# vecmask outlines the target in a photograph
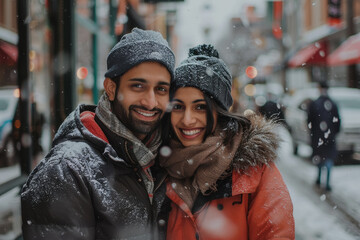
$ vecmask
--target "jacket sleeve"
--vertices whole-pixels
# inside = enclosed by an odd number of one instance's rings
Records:
[[[249,231],[249,239],[253,240],[258,239],[265,239],[269,240],[274,239],[280,240],[281,239],[295,239],[295,228],[293,214],[293,207],[289,193],[280,173],[274,163],[272,163],[263,167],[262,175],[258,187],[255,192],[251,194],[249,205],[248,221]]]
[[[21,200],[23,227],[23,236],[25,240],[32,239],[94,239],[95,233],[95,227],[94,215],[90,196],[84,174],[80,174],[80,171],[86,171],[84,167],[81,168],[75,159],[70,160],[60,157],[53,157],[41,162],[30,175],[28,180],[23,187],[21,195]]]

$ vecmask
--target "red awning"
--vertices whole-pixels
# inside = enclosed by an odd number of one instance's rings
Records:
[[[0,64],[5,64],[11,66],[16,64],[18,56],[18,51],[17,46],[12,45],[8,43],[1,41],[0,42]]]
[[[308,65],[326,65],[327,49],[326,44],[323,42],[317,42],[315,43],[307,46],[298,51],[288,62],[288,66],[291,67],[296,67]]]
[[[348,65],[358,63],[360,62],[360,33],[351,36],[340,45],[334,52],[330,54],[327,60],[328,64],[328,65],[332,66],[339,65]]]

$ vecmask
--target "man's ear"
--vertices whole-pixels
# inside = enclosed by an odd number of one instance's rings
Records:
[[[108,96],[110,101],[113,101],[115,99],[116,83],[112,80],[110,78],[106,78],[104,81],[103,86],[104,86],[104,90],[105,90]]]

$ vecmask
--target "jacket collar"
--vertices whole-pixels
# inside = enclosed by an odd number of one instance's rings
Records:
[[[268,120],[261,116],[254,113],[247,116],[251,123],[249,129],[248,129],[242,133],[242,139],[236,154],[232,162],[234,170],[245,171],[250,168],[256,166],[260,166],[268,164],[276,160],[277,156],[277,149],[279,145],[280,138],[276,132],[277,126],[276,121]]]
[[[168,181],[166,185],[167,185],[166,195],[175,203],[185,212],[190,216],[195,212],[201,209],[203,205],[210,201],[217,199],[221,199],[243,194],[250,194],[255,192],[258,186],[261,179],[262,170],[266,166],[260,167],[261,166],[250,168],[246,173],[242,173],[239,171],[233,171],[231,176],[227,178],[217,181],[217,191],[213,192],[208,195],[204,195],[200,193],[196,198],[192,209],[190,209],[172,187],[171,182]]]

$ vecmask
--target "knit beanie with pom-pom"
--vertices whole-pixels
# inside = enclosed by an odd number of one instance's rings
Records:
[[[229,69],[223,60],[219,58],[219,55],[216,49],[210,45],[203,44],[190,49],[188,58],[180,63],[180,64],[175,70],[175,76],[174,80],[171,84],[171,92],[174,93],[178,88],[185,87],[194,87],[199,89],[212,98],[225,110],[229,109],[233,102],[231,94],[232,77]]]
[[[175,61],[175,56],[168,43],[159,32],[134,28],[131,32],[123,36],[119,42],[111,49],[107,58],[107,70],[105,74],[106,78],[114,79],[121,76],[133,67],[145,62],[157,62],[166,67],[170,74],[172,79],[174,75]]]

